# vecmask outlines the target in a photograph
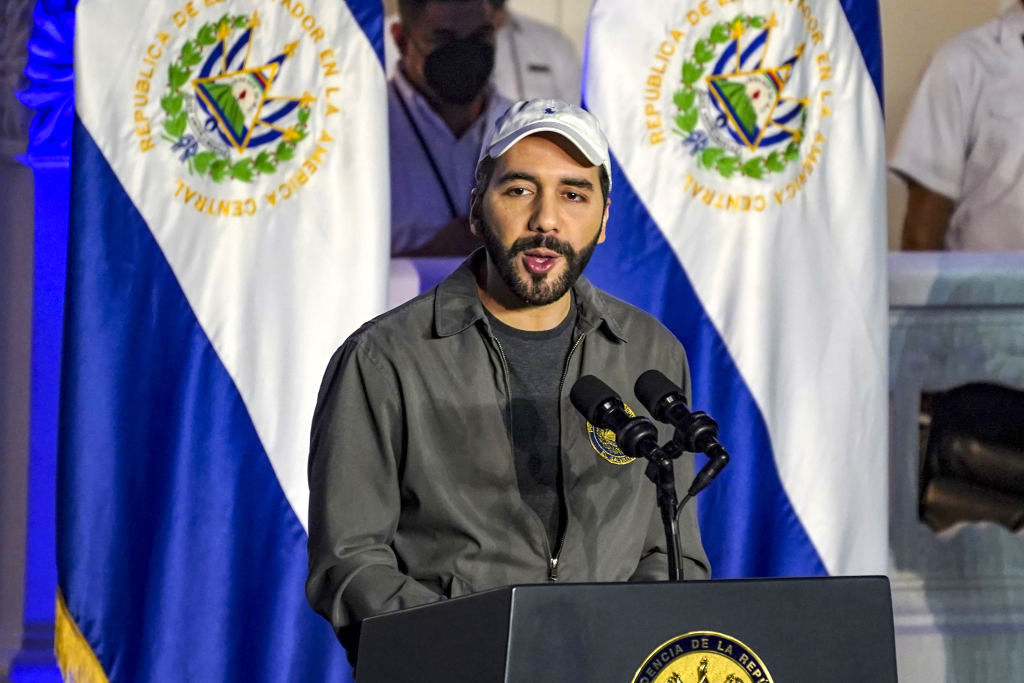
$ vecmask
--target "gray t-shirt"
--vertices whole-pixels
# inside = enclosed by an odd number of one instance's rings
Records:
[[[516,473],[521,497],[536,512],[546,529],[552,554],[556,552],[565,519],[564,504],[561,488],[560,418],[559,389],[576,322],[576,308],[574,302],[566,318],[554,329],[535,332],[510,327],[488,313],[489,321],[508,365],[511,396],[511,430]]]

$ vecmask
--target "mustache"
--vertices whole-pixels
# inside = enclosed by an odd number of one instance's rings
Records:
[[[542,248],[551,250],[563,256],[575,256],[575,250],[569,245],[563,242],[553,235],[542,235],[538,234],[516,240],[507,251],[507,256],[510,258],[520,253],[533,249]]]

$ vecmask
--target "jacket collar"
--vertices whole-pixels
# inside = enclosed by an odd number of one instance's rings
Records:
[[[483,265],[486,254],[481,247],[472,254],[450,275],[436,287],[434,305],[434,327],[436,336],[445,337],[460,333],[480,320],[487,327],[485,311],[477,292],[476,274]],[[628,341],[621,326],[608,309],[608,295],[592,285],[585,276],[581,276],[573,287],[579,320],[579,326],[586,333],[600,326],[612,337],[623,342]]]

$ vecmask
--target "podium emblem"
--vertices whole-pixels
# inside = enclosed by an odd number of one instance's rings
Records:
[[[662,644],[649,655],[634,676],[631,683],[774,683],[767,668],[755,652],[739,640],[721,633],[709,631],[695,631],[680,635]]]

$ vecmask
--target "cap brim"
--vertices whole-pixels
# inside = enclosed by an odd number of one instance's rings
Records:
[[[541,132],[549,132],[558,134],[568,139],[594,166],[602,166],[606,164],[604,155],[570,126],[560,124],[556,121],[547,120],[528,125],[520,129],[513,135],[492,142],[487,149],[487,156],[498,158],[514,145],[526,137]]]

